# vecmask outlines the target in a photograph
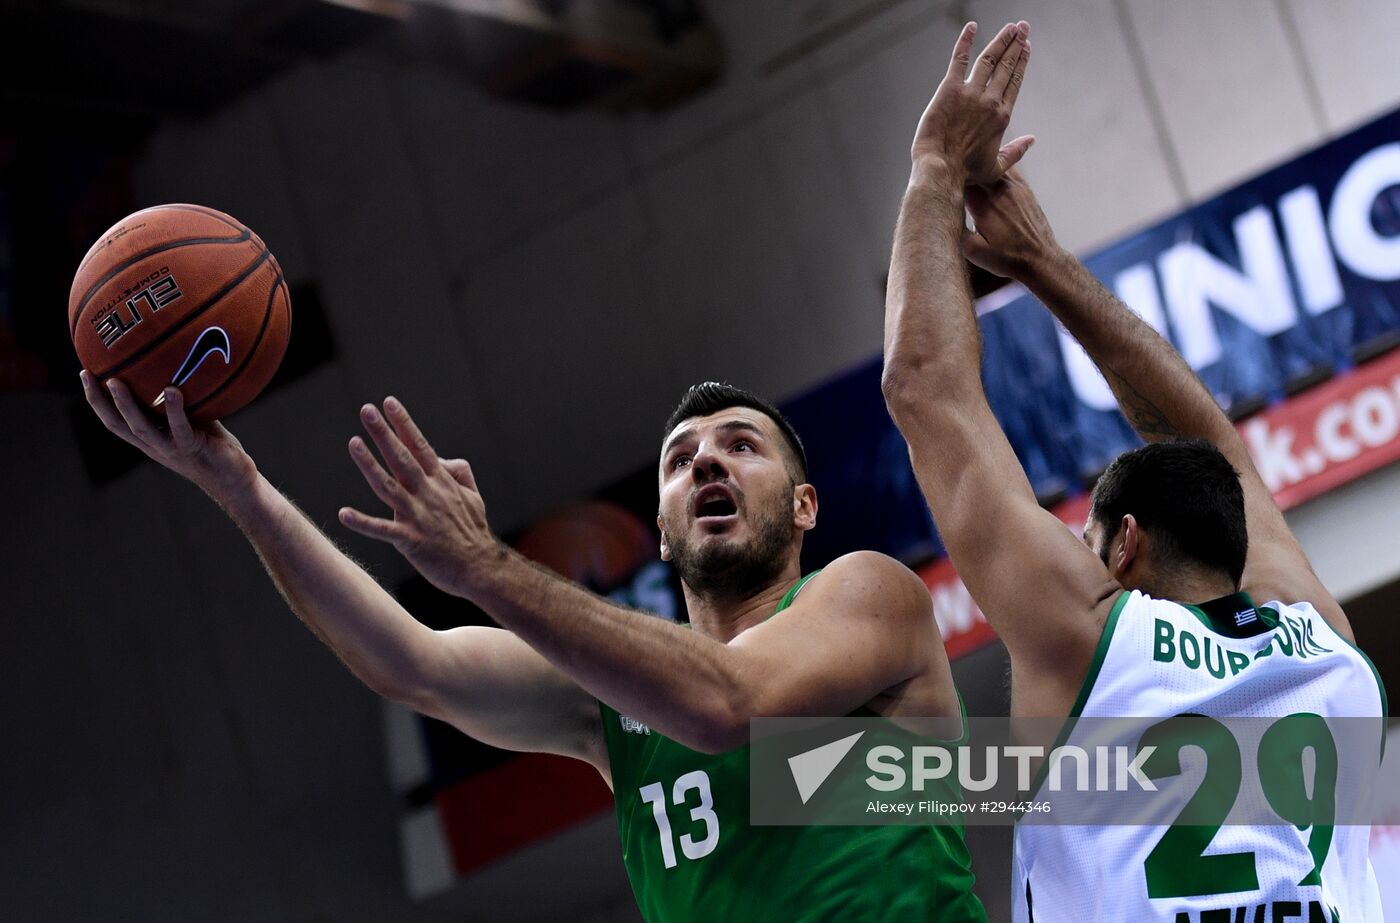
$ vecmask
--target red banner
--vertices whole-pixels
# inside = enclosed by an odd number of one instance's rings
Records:
[[[1260,473],[1281,507],[1286,510],[1400,458],[1400,351],[1394,351],[1246,420],[1239,426]]]
[[[1396,350],[1243,421],[1238,427],[1260,473],[1282,509],[1289,509],[1400,458],[1400,350]],[[950,660],[989,644],[996,636],[946,557],[918,569],[933,597],[936,616]],[[1088,512],[1088,496],[1080,496],[1059,505],[1052,512],[1080,535]]]

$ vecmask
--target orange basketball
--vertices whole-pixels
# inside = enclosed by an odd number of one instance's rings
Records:
[[[81,364],[101,382],[118,377],[144,407],[163,413],[163,389],[172,384],[182,389],[188,415],[200,423],[222,418],[245,406],[268,384],[286,351],[291,327],[290,299],[281,268],[256,233],[224,213],[198,205],[168,204],[134,212],[103,234],[80,263],[71,287],[68,312],[71,336]]]

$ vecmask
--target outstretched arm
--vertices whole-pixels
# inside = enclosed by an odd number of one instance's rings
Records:
[[[1103,564],[1053,516],[1042,509],[987,402],[980,378],[980,338],[962,259],[963,191],[968,181],[992,181],[1024,153],[1028,138],[998,148],[1030,49],[1023,26],[1003,29],[965,80],[973,35],[970,26],[960,36],[948,72],[920,122],[913,149],[913,168],[896,229],[886,308],[884,391],[889,411],[908,442],[914,469],[949,555],[968,588],[1008,647],[1013,663],[1013,707],[1018,713],[1066,714],[1088,666],[1116,587]]]
[[[694,749],[717,753],[746,743],[750,719],[763,716],[843,715],[926,669],[933,630],[930,595],[917,577],[893,559],[869,553],[849,555],[833,563],[805,589],[785,613],[746,630],[728,644],[653,616],[621,607],[530,562],[498,540],[487,525],[484,502],[467,461],[439,458],[401,403],[389,397],[382,413],[368,405],[360,416],[384,460],[382,465],[362,439],[351,440],[351,452],[370,486],[393,513],[393,519],[373,517],[349,508],[341,510],[341,522],[366,536],[390,542],[435,586],[476,603],[596,698]]]
[[[967,257],[983,267],[1021,282],[1049,309],[1082,346],[1107,380],[1125,416],[1141,437],[1150,442],[1184,437],[1205,439],[1215,445],[1239,472],[1244,494],[1249,549],[1242,584],[1257,600],[1311,601],[1339,633],[1352,637],[1344,613],[1316,576],[1252,460],[1242,438],[1205,386],[1172,346],[1108,290],[1074,256],[1058,245],[1046,219],[1025,179],[1014,169],[995,185],[968,190],[968,205],[978,230],[966,240]]]
[[[89,374],[82,373],[86,398],[108,429],[161,464],[192,481],[221,505],[249,539],[275,584],[297,615],[365,684],[379,694],[451,724],[483,742],[506,749],[551,752],[583,759],[608,773],[595,700],[507,630],[465,626],[438,633],[416,621],[358,565],[346,556],[258,472],[253,461],[221,423],[206,429],[193,429],[184,415],[182,395],[175,389],[167,389],[168,433],[146,418],[122,383],[114,380],[108,397]]]

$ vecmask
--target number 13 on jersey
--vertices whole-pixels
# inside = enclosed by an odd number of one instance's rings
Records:
[[[681,852],[687,860],[696,860],[710,854],[717,846],[720,834],[719,819],[715,811],[709,776],[702,769],[683,774],[676,779],[669,794],[669,804],[680,810],[688,809],[690,822],[703,825],[703,836],[697,837],[692,833],[685,833],[678,838]],[[649,804],[659,832],[661,852],[667,869],[677,866],[676,842],[668,813],[668,794],[663,783],[655,782],[640,787],[639,794],[644,803]]]

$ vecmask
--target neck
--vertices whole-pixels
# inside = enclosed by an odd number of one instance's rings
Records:
[[[794,559],[773,580],[754,591],[727,596],[700,594],[687,585],[683,587],[690,623],[694,629],[723,643],[728,643],[744,631],[764,621],[772,615],[781,599],[801,575],[798,564]]]
[[[1222,597],[1238,591],[1238,587],[1226,575],[1193,571],[1173,573],[1171,580],[1161,581],[1151,578],[1137,582],[1137,587],[1150,596],[1182,603],[1198,604]]]

